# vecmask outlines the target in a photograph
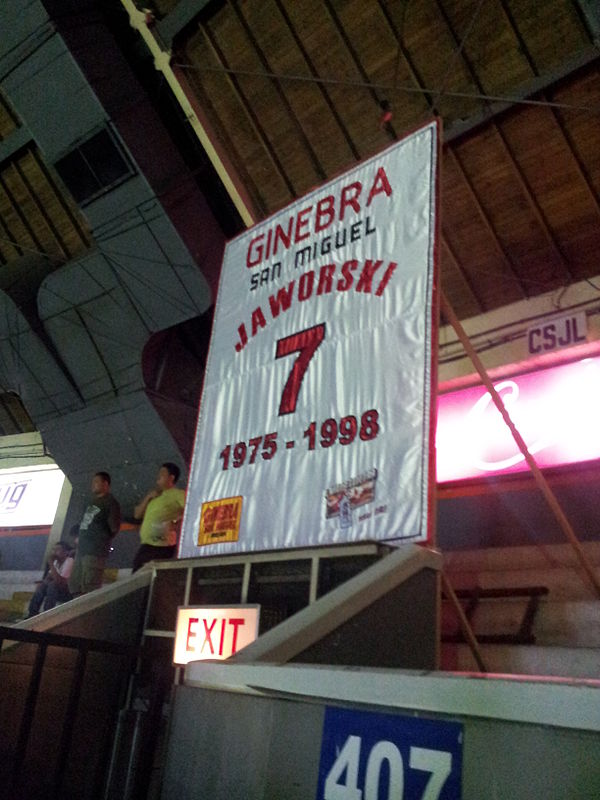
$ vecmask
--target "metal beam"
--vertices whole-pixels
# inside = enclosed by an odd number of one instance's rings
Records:
[[[557,69],[552,72],[533,78],[520,86],[513,92],[510,99],[499,99],[491,101],[483,111],[464,120],[452,124],[445,128],[444,135],[444,142],[449,142],[466,134],[475,128],[491,120],[522,102],[531,101],[532,97],[554,87],[558,83],[580,69],[600,60],[600,52],[595,48],[591,46],[582,51],[575,57],[566,61]],[[548,106],[547,102],[540,100],[539,106]],[[452,97],[452,92],[447,94]]]
[[[26,127],[22,126],[17,128],[0,141],[0,163],[5,162],[18,151],[32,142],[31,132]]]
[[[579,13],[592,41],[598,49],[600,47],[600,6],[597,0],[572,0],[576,10]]]
[[[207,155],[246,226],[252,225],[254,221],[250,203],[246,197],[243,188],[237,185],[235,174],[231,174],[220,153],[218,153],[199,117],[193,103],[187,95],[180,81],[171,64],[171,54],[162,48],[148,27],[146,14],[138,9],[132,0],[120,0],[128,15],[131,26],[138,31],[153,56],[156,69],[162,73],[195,134],[206,151]]]

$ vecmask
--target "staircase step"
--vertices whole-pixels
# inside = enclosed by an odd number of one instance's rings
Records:
[[[14,592],[33,592],[35,589],[36,582],[40,580],[42,574],[40,570],[32,571],[25,571],[7,570],[5,571],[0,571],[0,599],[12,599]]]
[[[600,648],[578,647],[554,647],[531,645],[480,645],[481,654],[487,669],[490,673],[554,676],[560,677],[597,679],[600,674]],[[441,670],[465,672],[480,671],[467,644],[450,645],[445,643],[442,647]]]
[[[572,547],[565,544],[559,545],[495,548],[448,552],[444,553],[444,569],[454,589],[475,587],[486,588],[534,586],[544,586],[548,588],[552,600],[592,600],[596,598],[595,592],[581,567]],[[588,561],[600,576],[600,542],[584,542],[581,547]]]
[[[541,597],[531,625],[525,633],[530,633],[535,644],[543,646],[589,647],[593,648],[600,647],[600,604],[597,600],[583,601],[551,601],[545,597]],[[484,636],[519,635],[528,607],[527,598],[501,598],[492,600],[479,600],[470,617],[470,624],[476,636]],[[457,618],[454,610],[448,603],[444,603],[442,634],[450,635],[458,633],[459,629]],[[468,601],[462,600],[465,605]]]
[[[0,624],[12,623],[22,619],[25,613],[22,606],[15,606],[13,599],[0,599]]]
[[[12,600],[17,603],[20,602],[29,602],[34,591],[15,591],[12,596]]]

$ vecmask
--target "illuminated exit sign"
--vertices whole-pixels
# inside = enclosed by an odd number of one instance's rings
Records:
[[[192,661],[205,660],[225,660],[255,640],[258,635],[260,605],[233,605],[227,606],[180,607],[178,611],[173,662],[177,665],[184,665]]]

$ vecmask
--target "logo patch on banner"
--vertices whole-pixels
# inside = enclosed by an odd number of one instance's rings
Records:
[[[198,547],[219,542],[233,542],[238,540],[239,535],[243,497],[237,496],[203,503],[201,513],[198,537]]]
[[[352,526],[352,510],[375,501],[377,474],[377,469],[373,469],[356,477],[328,489],[325,496],[326,502],[326,519],[339,517],[340,527],[344,528]]]

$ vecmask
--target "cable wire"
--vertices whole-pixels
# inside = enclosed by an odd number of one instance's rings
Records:
[[[186,63],[174,62],[173,65],[182,69],[203,72],[226,73],[238,76],[267,78],[283,81],[312,82],[357,88],[370,88],[387,92],[396,91],[416,94],[433,95],[439,94],[440,89],[424,87],[418,88],[413,86],[386,84],[376,82],[328,78],[315,78],[305,75],[297,75],[290,73],[278,73],[256,70],[243,70],[220,67],[202,66]],[[506,95],[495,95],[477,92],[465,92],[444,90],[444,96],[479,100],[517,105],[525,105],[560,108],[567,110],[583,111],[595,114],[599,113],[599,108],[545,100],[536,100]]]

